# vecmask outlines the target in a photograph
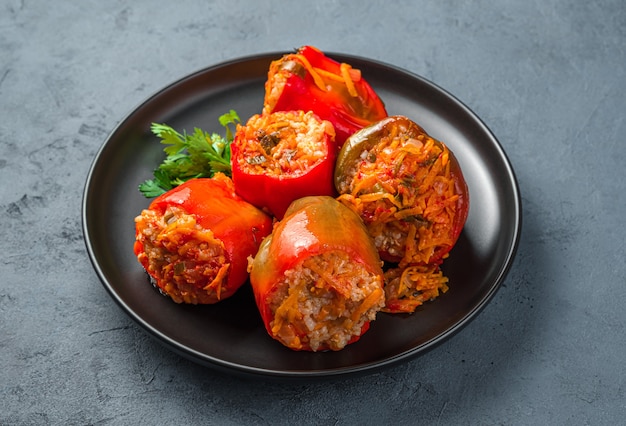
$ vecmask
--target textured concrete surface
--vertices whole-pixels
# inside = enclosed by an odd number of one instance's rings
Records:
[[[626,334],[626,270],[624,259],[626,92],[626,8],[621,0],[478,1],[370,1],[366,2],[310,1],[193,1],[164,2],[3,0],[0,4],[0,210],[2,214],[0,276],[0,424],[295,424],[567,424],[614,425],[626,419]],[[523,197],[524,227],[518,255],[505,284],[484,311],[463,331],[423,357],[369,376],[309,384],[253,382],[216,373],[179,357],[150,338],[113,303],[91,268],[82,239],[80,212],[84,181],[94,155],[114,125],[146,97],[172,81],[207,65],[249,54],[295,48],[303,44],[378,59],[418,73],[447,89],[473,109],[498,136],[516,171]]]

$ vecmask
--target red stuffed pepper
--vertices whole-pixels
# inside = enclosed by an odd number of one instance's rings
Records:
[[[211,304],[230,297],[247,279],[247,257],[256,253],[262,239],[271,232],[272,222],[270,217],[235,194],[232,180],[218,172],[213,178],[192,179],[156,198],[136,219],[136,238],[134,250],[138,260],[149,275],[154,285],[163,293],[177,303]]]
[[[232,178],[238,194],[253,205],[264,209],[280,219],[291,202],[301,197],[313,195],[335,195],[333,177],[336,155],[333,146],[335,133],[331,122],[320,120],[313,112],[291,111],[252,116],[245,126],[238,126],[231,148]]]
[[[313,351],[338,350],[359,339],[384,305],[383,277],[380,258],[360,218],[353,212],[330,196],[300,198],[291,205],[283,220],[276,225],[272,234],[264,240],[256,256],[250,263],[250,280],[261,316],[269,335],[291,349]]]
[[[265,88],[264,112],[296,110],[313,111],[322,119],[330,121],[335,126],[337,150],[347,138],[356,131],[387,116],[384,104],[369,84],[362,76],[360,71],[345,63],[340,63],[327,57],[324,53],[312,46],[303,46],[294,53],[285,55],[281,58],[271,63]]]

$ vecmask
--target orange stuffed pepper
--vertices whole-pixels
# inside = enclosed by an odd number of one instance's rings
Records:
[[[235,194],[232,180],[218,172],[213,178],[192,179],[156,198],[136,219],[136,238],[134,250],[138,260],[149,275],[154,285],[163,293],[178,303],[211,304],[232,296],[248,279],[247,258],[255,253],[264,237],[271,233],[272,221],[270,217]]]
[[[312,351],[339,350],[359,339],[384,305],[383,277],[380,258],[359,217],[332,197],[322,196],[299,199],[290,206],[283,220],[276,225],[272,234],[264,240],[256,256],[250,263],[250,279],[258,308],[269,335],[291,349]]]

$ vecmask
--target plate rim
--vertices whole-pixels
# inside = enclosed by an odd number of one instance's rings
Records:
[[[466,313],[450,327],[420,345],[381,360],[358,364],[353,366],[306,370],[286,370],[268,369],[236,363],[199,352],[195,349],[176,341],[151,325],[129,307],[109,282],[97,258],[92,241],[88,215],[89,204],[94,176],[100,160],[118,131],[136,114],[155,99],[187,81],[195,79],[212,71],[252,61],[276,59],[291,51],[269,51],[263,53],[247,55],[226,60],[198,69],[176,79],[150,94],[128,111],[113,127],[97,150],[89,167],[83,190],[81,214],[83,237],[89,259],[101,283],[119,307],[145,331],[152,337],[172,351],[190,360],[208,367],[214,367],[217,371],[246,376],[286,379],[311,379],[328,378],[340,376],[368,374],[413,358],[434,348],[460,331],[475,318],[493,298],[502,285],[513,265],[520,244],[523,220],[522,200],[517,176],[510,160],[499,140],[482,119],[464,103],[454,95],[427,78],[401,67],[361,56],[329,51],[324,53],[330,57],[347,62],[360,62],[383,69],[394,71],[419,82],[440,93],[459,107],[479,125],[484,133],[488,135],[507,173],[507,178],[512,185],[506,187],[512,191],[515,217],[506,218],[514,222],[513,229],[512,242],[507,248],[506,260],[499,266],[497,276],[489,288],[472,310]]]

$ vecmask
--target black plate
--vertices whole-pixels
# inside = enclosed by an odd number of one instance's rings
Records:
[[[450,290],[436,300],[421,307],[412,315],[381,314],[360,341],[338,352],[318,353],[293,352],[266,335],[248,285],[232,298],[212,306],[191,306],[177,305],[154,290],[133,254],[134,217],[150,203],[137,190],[138,184],[149,177],[163,158],[162,146],[150,132],[151,122],[167,123],[177,129],[191,130],[195,127],[221,132],[217,117],[232,108],[245,120],[261,110],[266,76],[270,61],[280,57],[284,51],[230,61],[199,71],[172,84],[148,99],[123,120],[111,134],[98,153],[87,178],[83,202],[83,229],[88,252],[97,274],[114,300],[147,331],[171,349],[197,362],[231,372],[274,377],[323,377],[374,371],[421,354],[455,333],[470,321],[492,297],[504,279],[517,249],[521,226],[521,203],[515,175],[498,141],[476,115],[451,95],[425,79],[392,66],[353,56],[329,53],[331,57],[359,69],[385,102],[389,113],[405,115],[419,123],[433,136],[445,142],[458,157],[470,191],[471,207],[464,231],[443,268],[450,281]]]

